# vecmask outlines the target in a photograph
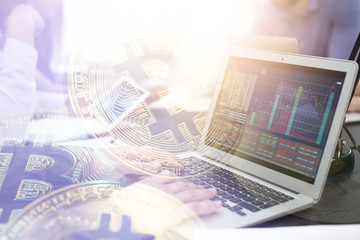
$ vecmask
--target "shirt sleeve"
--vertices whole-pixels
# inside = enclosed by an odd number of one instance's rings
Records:
[[[4,117],[10,115],[20,114],[19,113],[32,111],[36,105],[36,100],[34,97],[36,89],[36,83],[35,78],[38,55],[36,50],[31,46],[19,40],[8,38],[5,42],[3,50],[0,56],[0,99],[1,105],[0,110],[0,117]]]

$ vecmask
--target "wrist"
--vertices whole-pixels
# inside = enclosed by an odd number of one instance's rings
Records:
[[[21,30],[23,31],[12,29],[14,30],[8,29],[6,37],[11,38],[19,40],[26,43],[27,44],[31,46],[34,46],[35,39],[35,35],[34,32],[25,30]]]

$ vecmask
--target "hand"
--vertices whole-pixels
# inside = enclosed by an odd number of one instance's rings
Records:
[[[354,96],[349,106],[348,111],[349,112],[360,112],[360,96]]]
[[[152,177],[139,181],[139,183],[143,183],[151,186],[161,190],[175,197],[184,203],[198,215],[202,215],[209,214],[215,211],[221,207],[222,203],[221,201],[210,201],[210,199],[216,196],[216,189],[212,188],[206,189],[202,186],[182,181],[181,179],[174,176],[172,178],[162,177]]]
[[[7,37],[9,37],[17,39],[27,43],[32,46],[34,46],[34,42],[36,37],[40,34],[45,26],[44,20],[34,8],[30,5],[22,4],[15,6],[8,16],[6,21],[7,31]]]
[[[145,146],[141,147],[133,146],[128,146],[124,147],[118,147],[110,148],[102,152],[110,159],[116,161],[116,172],[123,174],[135,174],[139,175],[157,174],[161,171],[165,172],[166,171],[170,173],[181,173],[183,166],[180,164],[181,160],[176,156],[161,149],[153,147]]]

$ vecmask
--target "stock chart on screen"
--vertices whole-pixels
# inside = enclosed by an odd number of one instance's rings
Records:
[[[211,132],[207,138],[207,144],[242,157],[246,155],[249,160],[286,169],[285,171],[303,175],[310,177],[314,177],[318,168],[327,136],[337,103],[338,96],[343,85],[344,73],[332,71],[318,70],[307,67],[302,67],[280,63],[272,63],[264,61],[247,60],[233,57],[229,62],[215,109],[213,118],[210,126]]]

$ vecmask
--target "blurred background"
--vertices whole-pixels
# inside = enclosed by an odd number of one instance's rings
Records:
[[[141,26],[147,28],[146,34],[151,34],[174,51],[177,58],[181,59],[182,67],[188,73],[200,79],[207,87],[215,80],[222,57],[230,36],[237,35],[247,35],[250,31],[255,14],[262,1],[258,0],[206,0],[189,0],[179,1],[153,0],[149,1],[145,0],[124,1],[120,0],[64,0],[64,23],[62,52],[69,57],[85,40],[82,36],[87,30],[100,22],[104,26],[115,23],[103,21],[106,16],[118,15],[124,30],[119,29],[119,34],[129,34],[128,30],[137,28]],[[115,47],[108,44],[110,49]]]

